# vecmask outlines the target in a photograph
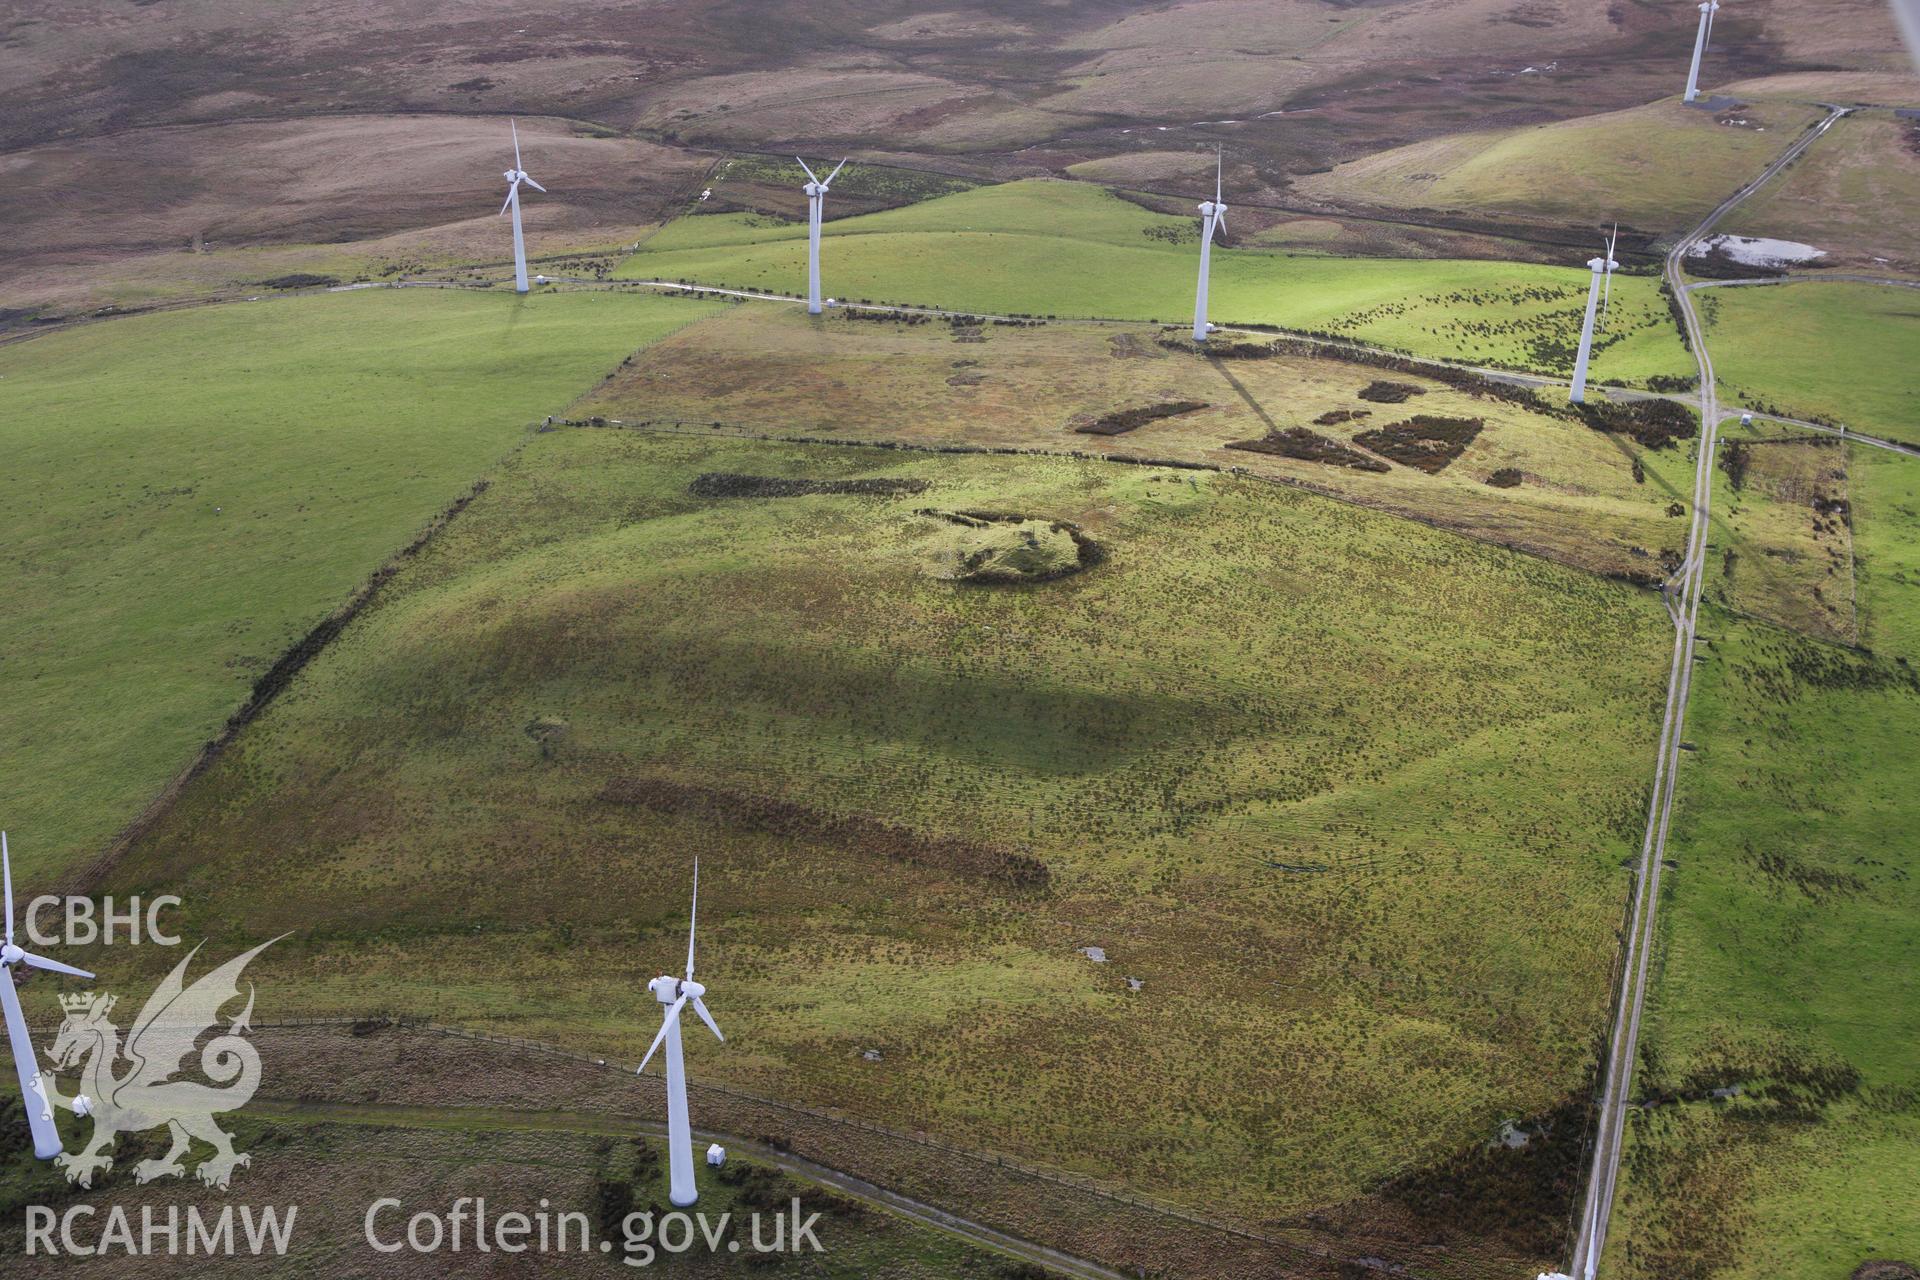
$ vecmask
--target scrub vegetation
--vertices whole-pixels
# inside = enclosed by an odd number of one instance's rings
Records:
[[[1664,412],[1691,431],[1693,416],[1665,403],[1609,408],[1596,426],[1529,392],[1402,361],[1381,362],[1337,350],[1261,342],[1213,344],[1211,359],[1148,327],[1047,324],[1033,327],[906,320],[857,310],[811,320],[796,309],[767,305],[735,308],[648,351],[588,397],[576,412],[605,420],[697,430],[952,447],[1098,452],[1246,470],[1613,575],[1648,582],[1677,565],[1686,527],[1669,508],[1686,497],[1691,461]],[[1438,474],[1390,460],[1355,440],[1362,432],[1403,421],[1406,412],[1482,423]],[[1162,408],[1186,407],[1110,437],[1087,434],[1116,417],[1132,422]],[[1501,491],[1483,482],[1498,470],[1521,470],[1533,483]]]

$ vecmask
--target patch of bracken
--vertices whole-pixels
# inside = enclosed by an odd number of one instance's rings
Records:
[[[1484,420],[1479,418],[1457,418],[1434,415],[1415,415],[1406,421],[1368,430],[1357,435],[1354,442],[1373,452],[1430,475],[1443,471],[1469,447],[1484,427]]]
[[[846,480],[828,480],[759,476],[736,473],[701,473],[688,488],[696,496],[706,498],[771,498],[822,495],[884,496],[923,492],[930,486],[927,480],[915,478],[865,478]]]
[[[1109,436],[1123,434],[1154,421],[1198,411],[1210,407],[1206,402],[1183,400],[1165,402],[1154,405],[1110,412],[1091,423],[1074,428],[1078,433]]]
[[[1282,456],[1367,472],[1384,473],[1391,469],[1387,463],[1338,441],[1305,428],[1297,426],[1271,432],[1263,438],[1229,443],[1225,447],[1231,449]]]

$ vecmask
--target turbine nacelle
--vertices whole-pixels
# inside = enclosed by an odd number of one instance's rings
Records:
[[[825,185],[814,181],[808,181],[803,188],[804,192],[810,197],[814,197],[825,194],[828,189]]]
[[[662,1004],[671,1004],[683,997],[691,1001],[700,999],[706,992],[704,985],[692,980],[664,975],[649,981],[648,991]]]
[[[1596,273],[1613,271],[1618,269],[1620,264],[1609,257],[1596,257],[1588,261],[1589,268]]]
[[[0,965],[10,969],[20,964],[26,955],[23,949],[7,941],[0,949]]]

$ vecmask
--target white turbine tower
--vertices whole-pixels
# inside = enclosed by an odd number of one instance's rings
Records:
[[[1204,343],[1210,327],[1207,318],[1211,246],[1217,231],[1223,230],[1227,208],[1222,197],[1223,185],[1223,157],[1217,153],[1216,172],[1216,197],[1211,201],[1203,201],[1198,207],[1202,220],[1202,244],[1197,287],[1193,338],[1196,343]]]
[[[0,955],[0,1003],[3,1007],[8,1037],[37,1158],[47,1160],[60,1153],[62,1148],[15,987],[16,972],[21,966],[90,979],[94,974],[29,953],[14,945],[14,910],[9,858],[5,833],[0,831],[0,877],[4,877],[5,919],[5,942]]]
[[[1570,399],[1572,403],[1584,403],[1587,373],[1596,318],[1596,309],[1599,304],[1604,280],[1609,303],[1611,273],[1620,266],[1613,258],[1613,242],[1610,238],[1606,254],[1588,261],[1588,265],[1592,273],[1579,346],[1573,376]]]
[[[517,137],[517,122],[511,122],[514,151],[514,165],[503,175],[510,185],[501,210],[502,216],[511,213],[514,255],[515,292],[523,294],[529,292],[520,206],[518,192],[522,182],[543,193],[547,191],[522,168],[520,150]]]
[[[1684,99],[1688,103],[1694,102],[1698,95],[1698,78],[1703,54],[1709,41],[1713,17],[1720,7],[1718,0],[1706,0],[1698,5],[1700,15]]]
[[[796,157],[809,180],[803,187],[809,201],[809,235],[808,312],[816,315],[822,312],[820,273],[820,249],[824,202],[831,183],[848,161],[844,158],[824,180],[817,177],[804,160]]]
[[[665,1041],[668,1106],[670,1201],[682,1209],[695,1203],[697,1196],[692,1159],[692,1143],[686,1093],[686,1081],[678,1016],[688,1004],[722,1043],[725,1039],[701,998],[707,988],[693,981],[694,959],[694,931],[697,918],[698,860],[694,864],[693,904],[690,912],[689,939],[685,980],[664,975],[649,982],[648,989],[666,1009],[660,1029],[636,1072],[641,1071]]]

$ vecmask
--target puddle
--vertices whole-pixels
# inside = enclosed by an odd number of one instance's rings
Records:
[[[1694,247],[1688,256],[1702,258],[1721,254],[1737,263],[1755,267],[1778,268],[1804,264],[1825,256],[1825,251],[1807,244],[1780,239],[1719,234],[1707,238]]]

